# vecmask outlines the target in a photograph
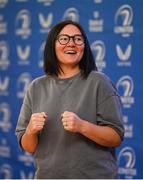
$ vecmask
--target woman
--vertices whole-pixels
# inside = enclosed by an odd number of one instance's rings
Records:
[[[97,72],[97,70],[87,38],[81,26],[77,23],[70,21],[63,21],[54,26],[49,33],[44,52],[44,65],[45,75],[34,80],[29,87],[25,96],[19,117],[18,123],[16,129],[16,134],[22,148],[26,151],[34,154],[36,170],[35,178],[100,178],[117,178],[117,168],[115,152],[115,148],[120,145],[123,138],[124,132],[121,113],[119,97],[114,87],[108,77],[101,73]]]

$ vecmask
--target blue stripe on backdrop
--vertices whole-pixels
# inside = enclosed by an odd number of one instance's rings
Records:
[[[142,120],[143,116],[142,106],[143,92],[143,74],[142,76],[143,62],[141,58],[143,55],[142,47],[143,33],[143,21],[141,17],[143,17],[143,1],[139,0],[107,0],[74,0],[70,1],[64,0],[60,1],[52,0],[37,0],[33,1],[27,0],[4,0],[0,2],[0,178],[6,179],[11,178],[33,178],[34,173],[33,160],[30,154],[24,152],[19,148],[16,137],[14,133],[19,112],[25,91],[31,80],[38,76],[43,74],[42,65],[43,65],[42,58],[43,51],[47,34],[50,29],[54,24],[63,19],[71,19],[80,22],[84,28],[88,36],[95,59],[99,70],[105,72],[114,82],[121,96],[123,104],[124,125],[126,130],[125,139],[121,147],[117,149],[119,168],[119,174],[120,178],[143,178],[143,163],[142,154],[143,150],[141,134],[142,134],[143,124]]]

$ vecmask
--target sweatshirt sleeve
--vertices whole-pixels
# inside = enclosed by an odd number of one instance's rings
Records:
[[[116,89],[111,81],[108,77],[104,76],[103,77],[100,81],[98,89],[98,95],[97,112],[97,123],[100,125],[106,125],[112,127],[120,136],[123,141],[124,133],[124,128],[122,120],[122,109],[121,102],[119,94],[118,94]]]
[[[32,89],[30,85],[25,95],[22,106],[21,107],[20,113],[18,118],[17,127],[16,125],[15,133],[17,137],[19,143],[21,146],[21,141],[20,143],[22,135],[24,134],[30,119],[32,112],[32,101],[31,103],[32,96],[31,98],[32,94]]]

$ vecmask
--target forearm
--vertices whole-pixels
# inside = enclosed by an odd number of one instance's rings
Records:
[[[27,130],[22,137],[21,140],[21,142],[22,148],[26,151],[30,153],[34,153],[36,149],[38,142],[38,138],[37,134],[31,134],[27,133]]]
[[[32,114],[25,132],[21,139],[21,144],[23,149],[28,152],[30,153],[34,153],[38,144],[38,137],[37,133],[43,129],[45,122],[46,118],[47,120],[47,114],[45,112],[41,112],[39,113],[34,113]]]
[[[110,147],[116,147],[120,145],[121,141],[121,139],[117,132],[112,128],[107,126],[101,126],[93,124],[87,121],[82,120],[81,126],[80,129],[80,133],[90,139],[103,146]]]

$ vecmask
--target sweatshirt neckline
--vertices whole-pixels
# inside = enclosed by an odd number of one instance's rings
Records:
[[[81,71],[76,74],[70,77],[66,78],[60,78],[55,76],[54,79],[57,81],[61,82],[65,82],[75,79],[80,76],[81,76]]]

